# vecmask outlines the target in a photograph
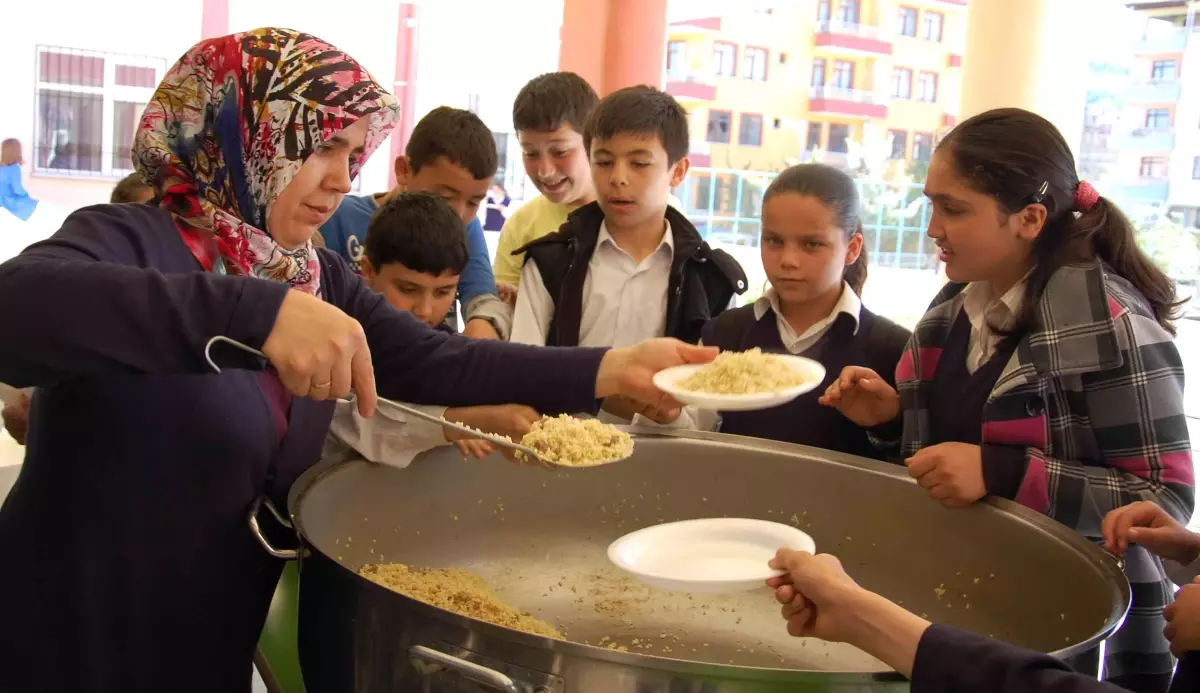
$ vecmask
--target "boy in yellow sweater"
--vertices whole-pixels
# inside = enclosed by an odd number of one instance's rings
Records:
[[[525,203],[508,217],[502,228],[492,269],[502,299],[514,304],[524,262],[523,255],[512,255],[514,251],[541,237],[558,230],[570,212],[596,200],[587,153],[583,144],[583,127],[599,99],[593,88],[579,75],[569,72],[557,72],[541,75],[528,82],[517,95],[513,109],[514,127],[522,148],[525,171],[541,194]]]

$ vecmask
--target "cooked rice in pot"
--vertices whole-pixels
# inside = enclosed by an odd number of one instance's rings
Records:
[[[363,565],[358,571],[359,575],[391,590],[442,609],[497,625],[549,638],[564,639],[562,634],[550,624],[526,614],[503,602],[480,576],[459,568],[429,569],[415,569],[399,563]]]
[[[808,379],[792,368],[782,359],[774,355],[763,353],[759,347],[743,352],[721,352],[712,363],[698,369],[691,375],[676,383],[679,388],[691,391],[715,394],[756,394],[777,392],[804,385]]]

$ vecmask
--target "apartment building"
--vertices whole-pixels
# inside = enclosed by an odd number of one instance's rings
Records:
[[[937,134],[956,123],[968,0],[799,0],[794,2],[740,6],[717,15],[676,18],[669,27],[666,88],[692,113],[693,165],[774,172],[818,153],[826,161],[844,165],[852,142],[862,142],[868,126],[888,133],[895,161],[928,160]]]
[[[1122,137],[1117,141],[1119,181],[1115,195],[1161,208],[1190,226],[1200,228],[1200,26],[1197,21],[1200,2],[1179,0],[1140,0],[1126,3],[1142,20],[1142,31],[1132,50],[1130,82],[1124,93]]]

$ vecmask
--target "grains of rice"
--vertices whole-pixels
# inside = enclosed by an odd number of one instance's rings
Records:
[[[565,466],[588,466],[623,459],[632,454],[633,442],[629,434],[612,425],[592,419],[580,419],[566,415],[542,419],[534,423],[529,432],[521,439],[521,444],[534,450],[544,459]]]
[[[694,373],[678,382],[677,386],[684,390],[716,394],[755,394],[777,392],[805,384],[807,379],[788,365],[782,358],[769,354],[765,354],[757,347],[744,352],[721,352],[712,363],[698,369]]]
[[[391,590],[442,609],[497,625],[549,638],[564,639],[563,635],[550,624],[524,613],[502,601],[481,576],[459,568],[429,569],[415,569],[403,564],[367,564],[358,569],[358,574]]]

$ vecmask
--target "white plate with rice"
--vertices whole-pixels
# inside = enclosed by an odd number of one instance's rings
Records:
[[[785,404],[819,387],[826,377],[826,370],[818,361],[798,356],[765,353],[757,348],[744,352],[723,352],[710,364],[677,366],[660,371],[653,378],[654,385],[683,404],[718,411],[745,411],[767,409]]]
[[[663,589],[693,593],[714,594],[752,590],[764,587],[765,580],[783,574],[767,565],[781,547],[815,554],[815,543],[809,535],[792,526],[764,520],[741,518],[710,518],[659,524],[630,533],[612,543],[607,552],[611,562],[646,584]]]

